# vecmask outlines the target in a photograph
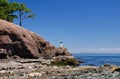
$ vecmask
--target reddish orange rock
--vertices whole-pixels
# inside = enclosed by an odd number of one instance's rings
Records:
[[[17,55],[23,58],[35,58],[46,57],[50,58],[61,55],[64,56],[69,56],[71,55],[67,50],[66,48],[57,48],[54,46],[50,44],[50,43],[40,36],[26,29],[12,23],[2,20],[0,20],[0,49],[5,49],[7,51],[7,55],[10,56]]]

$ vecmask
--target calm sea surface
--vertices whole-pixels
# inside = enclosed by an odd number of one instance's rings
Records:
[[[73,57],[74,55],[76,59],[77,57],[77,59],[85,61],[85,63],[81,63],[80,65],[84,66],[89,65],[96,66],[100,66],[104,64],[118,65],[120,66],[120,54],[100,54],[90,53],[92,54],[88,53],[76,53],[78,54],[73,53]]]

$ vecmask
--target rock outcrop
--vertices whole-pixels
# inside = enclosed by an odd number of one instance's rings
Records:
[[[66,48],[59,48],[61,47],[56,48],[56,47],[50,44],[50,43],[40,36],[30,31],[29,31],[26,29],[12,23],[2,20],[0,20],[0,49],[4,50],[5,51],[7,52],[0,52],[0,54],[4,55],[3,57],[3,59],[5,55],[7,58],[7,56],[11,56],[15,55],[19,56],[23,58],[39,58],[41,57],[50,58],[61,55],[64,56],[69,56],[71,55],[67,50]],[[8,55],[6,56],[6,53]],[[0,56],[1,58],[2,58],[2,56]]]

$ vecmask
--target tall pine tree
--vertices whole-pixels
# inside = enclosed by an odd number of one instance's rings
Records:
[[[29,12],[31,12],[32,11],[28,8],[27,8],[25,4],[23,4],[16,2],[8,2],[8,0],[0,0],[0,19],[6,20],[7,21],[12,22],[15,20],[13,19],[19,18],[20,26],[22,26],[22,21],[27,18],[32,18],[35,16]],[[17,13],[19,14],[16,14]]]
[[[31,12],[31,10],[27,8],[25,4],[15,3],[16,9],[17,12],[18,10],[19,21],[19,25],[22,26],[22,21],[27,18],[34,18],[34,14],[29,13]]]

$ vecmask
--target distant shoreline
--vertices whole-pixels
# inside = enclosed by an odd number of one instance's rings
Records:
[[[120,56],[120,53],[72,53],[72,55],[76,55],[89,56]]]

